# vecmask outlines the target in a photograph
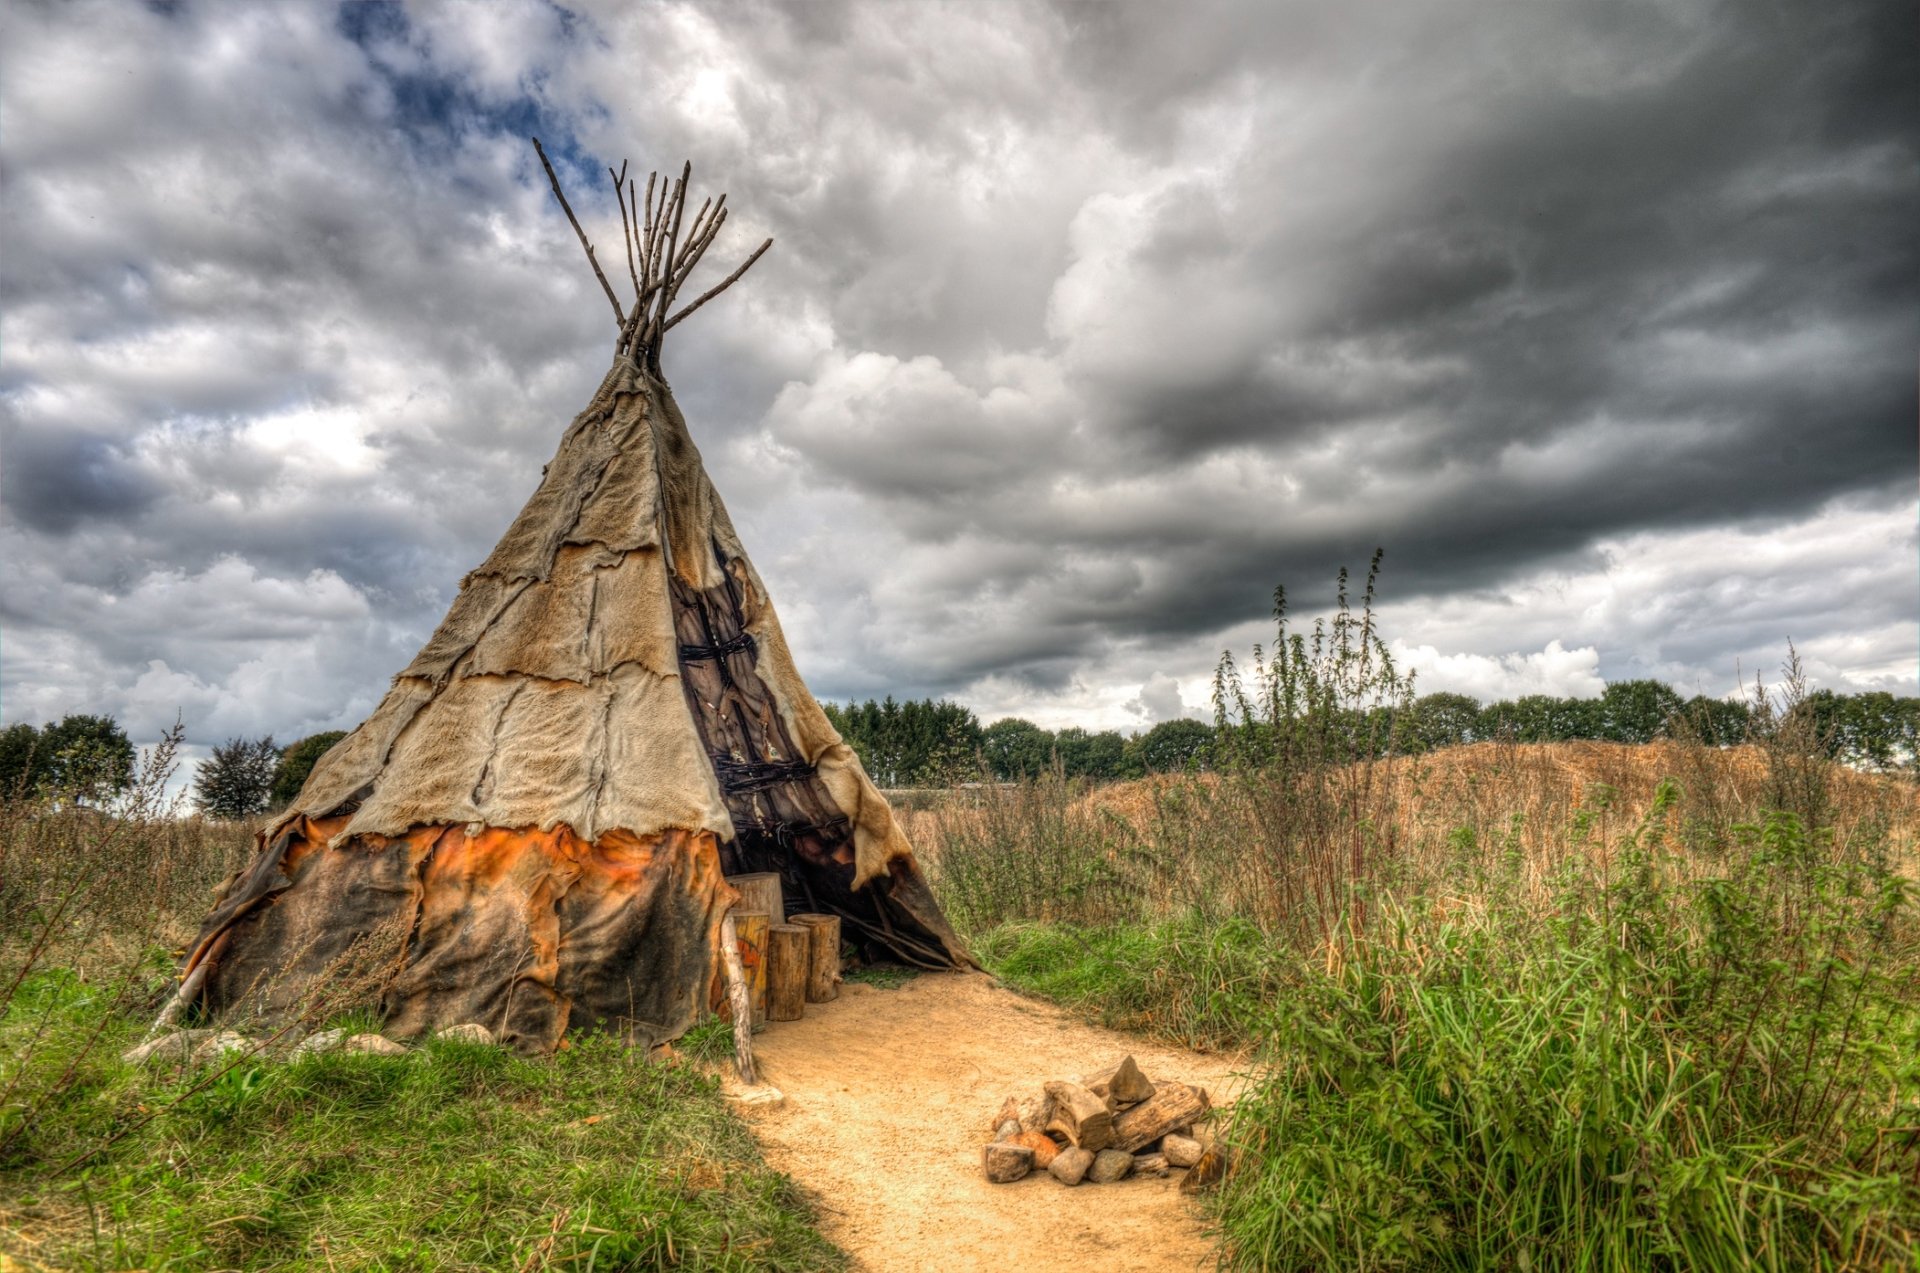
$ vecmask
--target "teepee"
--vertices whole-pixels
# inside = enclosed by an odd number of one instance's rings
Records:
[[[612,366],[593,398],[567,429],[540,484],[488,557],[465,578],[447,616],[369,718],[323,757],[294,801],[259,833],[254,861],[227,884],[188,955],[168,1020],[192,1004],[214,1015],[242,1005],[270,1021],[288,1016],[374,930],[403,934],[381,1005],[388,1034],[403,1038],[473,1021],[526,1050],[552,1049],[569,1029],[611,1029],[644,1046],[681,1035],[713,994],[734,873],[778,871],[793,909],[834,913],[866,952],[938,969],[972,965],[940,911],[888,806],[800,679],[770,600],[709,478],[660,367],[664,334],[740,278],[772,240],[717,285],[676,311],[675,298],[727,219],[724,196],[706,201],[682,233],[690,170],[644,191],[609,169],[622,215],[633,303],[622,304],[535,139],[541,163],[614,311],[619,333]]]

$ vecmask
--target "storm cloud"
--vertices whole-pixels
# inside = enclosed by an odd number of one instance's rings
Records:
[[[621,242],[603,165],[695,166],[696,191],[727,189],[733,218],[705,268],[715,278],[766,235],[776,246],[726,298],[674,332],[666,367],[817,695],[948,694],[992,715],[1127,728],[1200,708],[1217,651],[1264,638],[1274,584],[1309,602],[1383,546],[1386,630],[1429,689],[1593,694],[1606,679],[1653,674],[1716,695],[1797,647],[1829,687],[1916,690],[1915,353],[1920,346],[1920,64],[1904,7],[1598,3],[727,5],[11,4],[0,18],[0,463],[0,711],[8,722],[108,710],[145,739],[181,715],[195,741],[355,725],[522,503],[610,356],[612,320],[525,139],[542,137],[606,258]]]

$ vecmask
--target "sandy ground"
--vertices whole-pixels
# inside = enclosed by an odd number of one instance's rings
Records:
[[[927,974],[890,991],[850,982],[831,1004],[809,1004],[803,1021],[771,1024],[754,1042],[765,1080],[786,1097],[778,1107],[742,1107],[770,1161],[814,1196],[826,1235],[869,1271],[1006,1269],[1033,1265],[1094,1270],[1180,1270],[1212,1267],[1213,1252],[1190,1201],[1177,1192],[1180,1174],[1067,1189],[1042,1172],[1010,1185],[990,1185],[982,1175],[980,1154],[993,1116],[1007,1096],[1035,1092],[1047,1078],[1077,1078],[1133,1053],[1147,1075],[1196,1082],[1208,1088],[1217,1106],[1232,1098],[1235,1060],[1170,1049],[1081,1023],[1052,1007],[1017,996],[981,974]]]

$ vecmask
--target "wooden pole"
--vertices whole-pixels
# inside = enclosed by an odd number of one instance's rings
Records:
[[[738,941],[738,954],[743,963],[750,1000],[749,1029],[756,1030],[764,1026],[766,1019],[767,997],[767,960],[769,919],[765,913],[736,909],[731,913]],[[735,1018],[736,1034],[740,1028],[740,1020]]]
[[[721,956],[726,975],[732,1017],[736,1066],[743,1082],[750,1086],[758,1086],[757,1072],[752,1052],[751,1026],[742,1027],[742,1022],[750,1022],[752,1014],[749,989],[745,977],[739,948],[734,914],[730,911],[723,919],[721,929]]]
[[[806,997],[809,1002],[827,1002],[836,999],[841,975],[841,925],[838,915],[806,913],[790,916],[790,922],[808,927],[809,933],[808,973]]]
[[[795,924],[775,924],[769,928],[768,961],[768,1017],[775,1022],[800,1020],[804,1014],[808,981],[808,958],[810,931],[806,926]]]

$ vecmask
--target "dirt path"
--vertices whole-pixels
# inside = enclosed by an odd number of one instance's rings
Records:
[[[808,1006],[805,1020],[772,1026],[754,1040],[764,1079],[786,1096],[778,1107],[744,1109],[771,1163],[795,1178],[818,1201],[825,1233],[871,1273],[1053,1267],[1111,1270],[1179,1270],[1211,1267],[1213,1255],[1191,1203],[1178,1193],[1178,1176],[1068,1189],[1042,1173],[1011,1185],[989,1185],[981,1175],[980,1156],[988,1122],[1006,1096],[1034,1092],[1046,1078],[1079,1076],[1133,1052],[1148,1075],[1202,1083],[1220,1104],[1232,1096],[1234,1061],[1162,1047],[1075,1021],[1055,1008],[1016,996],[980,974],[928,974],[890,991],[849,982],[836,1002]]]

